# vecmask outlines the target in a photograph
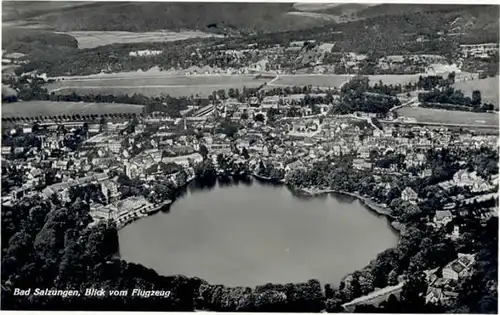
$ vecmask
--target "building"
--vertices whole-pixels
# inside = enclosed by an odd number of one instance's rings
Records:
[[[12,150],[12,147],[8,146],[2,146],[1,149],[1,155],[7,156],[11,154]]]
[[[259,107],[260,105],[259,99],[256,97],[250,97],[249,102],[250,106],[253,107]]]
[[[448,210],[443,210],[439,211],[436,211],[433,221],[436,226],[442,226],[447,224],[452,221],[453,217],[450,211]]]
[[[167,157],[162,160],[166,163],[175,163],[180,165],[184,167],[189,167],[191,162],[195,164],[203,161],[203,157],[198,153],[192,153],[192,154],[180,156],[172,157]]]
[[[231,151],[231,143],[213,143],[209,146],[211,151],[213,151],[217,153],[230,153]]]
[[[118,190],[118,185],[114,182],[110,180],[107,180],[101,183],[101,190],[108,203],[116,200],[120,197],[120,193]]]
[[[90,184],[100,184],[105,181],[109,179],[108,175],[104,173],[96,173],[89,176],[81,177],[73,180],[69,180],[58,183],[48,186],[41,191],[46,197],[50,197],[54,194],[61,194],[65,191],[69,191],[69,188],[75,186],[84,186]]]
[[[353,168],[360,170],[364,170],[371,169],[372,167],[372,163],[366,162],[365,160],[361,159],[354,159],[353,162]]]
[[[460,45],[460,48],[462,53],[464,57],[488,57],[488,55],[493,54],[499,50],[499,44],[497,43],[483,43],[485,44],[465,45]]]
[[[404,202],[405,201],[415,204],[418,199],[418,195],[412,188],[408,187],[406,187],[401,194],[401,198]]]
[[[29,193],[30,189],[29,187],[25,186],[22,187],[17,189],[16,189],[11,192],[11,196],[12,200],[19,200],[21,199]]]
[[[459,238],[460,236],[460,229],[459,225],[454,225],[453,230],[450,236],[451,239],[455,240]]]
[[[440,303],[444,305],[448,304],[448,303],[453,301],[454,298],[458,297],[458,294],[454,292],[446,290],[445,288],[441,288],[433,286],[428,286],[428,289],[426,295],[426,303],[430,303],[435,304]]]
[[[448,279],[457,281],[461,278],[468,277],[472,272],[472,266],[475,260],[475,254],[463,254],[459,253],[457,259],[451,262],[444,267],[442,273],[444,279]]]
[[[421,178],[425,178],[428,177],[432,175],[432,169],[428,168],[427,168],[423,170],[419,173],[419,177]]]

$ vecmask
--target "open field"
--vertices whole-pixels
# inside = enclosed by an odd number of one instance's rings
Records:
[[[312,87],[320,87],[325,88],[329,87],[333,88],[336,87],[340,87],[344,83],[348,81],[353,76],[347,75],[318,75],[314,74],[310,75],[304,74],[306,75],[281,75],[277,80],[273,82],[272,86],[303,86],[312,85]]]
[[[344,83],[354,76],[352,75],[343,75],[313,74],[309,75],[280,75],[279,79],[273,82],[272,86],[288,86],[299,85],[297,86],[311,85],[314,87],[318,86],[324,88],[329,87],[333,88],[335,87],[339,88]],[[400,84],[405,84],[409,82],[417,82],[420,75],[418,73],[413,75],[370,75],[368,76],[370,84],[373,85],[381,80],[385,84],[391,84],[395,85]]]
[[[476,125],[495,126],[499,124],[499,116],[495,113],[476,113],[472,112],[456,111],[436,109],[416,107],[404,107],[396,110],[400,116],[402,116],[415,118],[418,122],[457,124]]]
[[[357,12],[367,8],[371,6],[377,5],[378,4],[362,3],[309,3],[303,2],[305,3],[294,3],[293,7],[300,11],[309,11],[313,12],[320,11],[325,11],[331,14],[340,15],[345,14],[349,14]]]
[[[70,94],[74,92],[78,94],[92,93],[92,94],[123,95],[141,94],[149,97],[164,96],[168,95],[172,97],[184,97],[182,96],[191,97],[189,96],[198,97],[208,97],[214,91],[222,89],[227,91],[230,88],[242,90],[243,86],[250,87],[250,84],[232,84],[228,83],[223,85],[198,85],[176,86],[171,85],[169,86],[165,85],[161,86],[133,86],[135,85],[127,86],[102,86],[104,87],[94,86],[68,87],[61,90],[55,91],[56,94],[61,95]]]
[[[458,82],[454,86],[455,88],[463,91],[466,96],[471,96],[474,90],[480,90],[482,99],[483,102],[493,103],[498,110],[499,106],[499,77],[495,76],[484,79],[480,79]]]
[[[35,101],[24,102],[6,103],[2,104],[2,118],[11,117],[30,117],[49,116],[72,115],[77,114],[81,115],[98,114],[134,113],[140,114],[143,110],[144,106],[141,105],[100,103],[89,103],[67,102]]]
[[[78,46],[80,49],[93,48],[100,46],[115,44],[149,42],[166,42],[196,38],[219,37],[222,36],[198,31],[183,31],[179,32],[169,31],[145,32],[104,31],[75,31],[73,32],[60,33],[63,34],[67,34],[75,38],[78,42]]]
[[[341,22],[340,21],[340,17],[338,16],[313,12],[307,12],[295,11],[293,12],[288,12],[288,15],[294,16],[305,17],[320,19],[337,23]]]
[[[294,3],[293,7],[298,10],[301,11],[310,11],[314,12],[315,11],[319,11],[339,6],[341,4],[329,3]]]
[[[418,82],[420,76],[436,75],[440,76],[447,77],[449,72],[439,72],[437,73],[419,74],[397,75],[391,75],[393,74],[385,75],[369,75],[369,81],[370,85],[373,85],[381,80],[384,84],[388,85],[393,84],[391,85],[396,85],[400,84],[402,85],[406,84],[410,82],[414,83]],[[477,74],[464,72],[457,72],[455,75],[455,81],[461,81],[466,79],[477,78]]]
[[[420,74],[413,74],[409,75],[369,75],[369,81],[370,85],[374,85],[380,81],[384,84],[389,85],[396,85],[400,84],[403,85],[408,83],[411,82],[413,83],[418,81]]]
[[[54,92],[58,94],[69,94],[73,92],[80,94],[86,93],[103,94],[111,94],[115,95],[140,93],[146,96],[152,96],[169,95],[175,97],[197,95],[205,97],[209,95],[215,90],[237,88],[241,90],[245,87],[257,87],[268,81],[265,79],[256,79],[250,75],[208,75],[186,76],[160,76],[156,74],[150,75],[143,74],[138,76],[106,77],[108,76],[72,79],[56,82],[48,85],[47,87],[50,92]]]

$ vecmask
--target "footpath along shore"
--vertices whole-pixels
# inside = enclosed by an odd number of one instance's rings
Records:
[[[376,203],[369,198],[360,195],[356,193],[342,191],[330,189],[308,188],[303,188],[298,191],[306,194],[310,196],[315,196],[324,194],[335,193],[346,195],[356,198],[365,206],[369,209],[380,215],[387,217],[391,223],[391,227],[401,233],[404,232],[404,225],[397,221],[395,217],[391,214],[391,210],[388,208],[380,205]]]

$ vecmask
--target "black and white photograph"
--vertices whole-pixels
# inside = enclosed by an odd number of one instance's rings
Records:
[[[288,2],[2,1],[1,206],[1,311],[7,311],[369,313],[425,313],[498,314],[499,82],[500,4],[476,3]]]

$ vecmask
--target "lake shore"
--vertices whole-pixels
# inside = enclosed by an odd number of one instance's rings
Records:
[[[263,175],[259,175],[255,172],[251,174],[256,178],[261,180],[270,182],[278,184],[284,184],[285,182],[285,180],[284,179],[276,181],[269,177],[261,176]]]
[[[298,191],[309,196],[318,196],[318,195],[334,193],[346,195],[353,197],[357,199],[366,207],[372,211],[380,215],[384,216],[388,218],[392,228],[401,233],[404,231],[405,227],[402,223],[398,222],[394,216],[390,214],[390,209],[376,203],[369,198],[360,195],[356,193],[342,191],[330,189],[306,188],[302,188]]]

